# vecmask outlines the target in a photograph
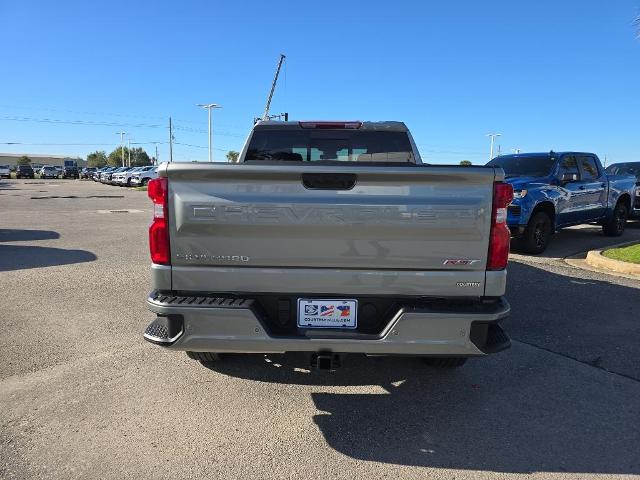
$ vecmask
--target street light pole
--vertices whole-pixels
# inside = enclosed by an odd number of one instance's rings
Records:
[[[131,167],[131,151],[130,142],[131,138],[128,138],[127,146],[128,150],[128,167]]]
[[[489,161],[493,159],[493,153],[494,143],[495,137],[498,137],[502,135],[499,133],[489,133],[491,134],[487,134],[486,136],[491,138],[490,148],[490,152]]]
[[[208,161],[210,162],[214,161],[212,159],[212,110],[218,108],[223,108],[214,102],[210,104],[197,104],[197,106],[208,110]]]
[[[123,168],[125,166],[124,157],[124,142],[123,144],[124,135],[127,133],[123,131],[121,132],[117,132],[115,133],[120,135],[121,155],[122,160],[122,164]]]

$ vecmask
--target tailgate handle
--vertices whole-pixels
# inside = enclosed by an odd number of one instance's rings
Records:
[[[354,187],[357,179],[357,175],[349,173],[306,173],[302,175],[302,182],[305,188],[319,190],[349,190]]]

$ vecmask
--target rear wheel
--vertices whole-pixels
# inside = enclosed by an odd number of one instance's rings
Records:
[[[614,237],[619,236],[623,234],[628,216],[628,209],[625,203],[619,201],[616,206],[612,215],[603,225],[603,231],[605,235]]]
[[[456,368],[460,367],[466,363],[467,358],[463,357],[428,357],[423,359],[426,364],[433,367],[440,368]]]
[[[540,211],[534,214],[527,225],[519,243],[522,250],[527,253],[534,254],[539,254],[545,251],[549,243],[552,231],[552,225],[551,220],[548,214]]]
[[[216,353],[210,352],[197,352],[187,351],[186,353],[189,358],[205,363],[212,363],[217,361],[220,359],[220,355]]]

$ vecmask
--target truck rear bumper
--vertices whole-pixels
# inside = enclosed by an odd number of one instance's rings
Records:
[[[509,339],[497,323],[509,315],[510,307],[505,299],[501,298],[490,304],[479,304],[470,308],[402,308],[390,320],[381,333],[376,335],[362,334],[353,331],[301,330],[297,336],[279,336],[271,334],[265,322],[261,320],[259,311],[253,307],[253,301],[249,298],[181,297],[152,292],[147,301],[150,310],[158,316],[147,328],[144,335],[146,340],[173,350],[212,352],[260,353],[306,352],[360,353],[375,355],[476,356],[480,356],[510,347]]]

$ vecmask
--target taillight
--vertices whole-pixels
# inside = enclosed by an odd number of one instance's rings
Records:
[[[358,129],[362,126],[362,122],[358,121],[300,121],[299,124],[301,128],[314,129]]]
[[[502,270],[506,268],[508,260],[510,241],[510,231],[507,225],[507,208],[513,198],[513,189],[512,185],[502,182],[495,182],[494,185],[492,214],[487,265],[487,270]]]
[[[168,179],[165,177],[159,177],[148,181],[147,192],[149,197],[153,203],[153,221],[149,228],[149,244],[152,263],[168,265],[171,263],[169,239],[168,216]]]

